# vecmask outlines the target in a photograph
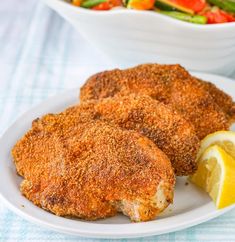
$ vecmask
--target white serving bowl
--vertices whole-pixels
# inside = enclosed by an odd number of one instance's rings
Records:
[[[62,0],[42,0],[49,6],[61,15],[77,29],[87,40],[106,54],[113,62],[119,66],[129,66],[147,62],[170,63],[180,63],[189,70],[193,70],[230,75],[235,69],[235,23],[229,23],[213,25],[201,25],[193,24],[181,21],[150,11],[139,11],[124,9],[116,9],[109,11],[94,11],[76,7]]]

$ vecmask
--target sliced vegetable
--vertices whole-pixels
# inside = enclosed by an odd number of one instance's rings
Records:
[[[91,8],[94,10],[110,10],[112,8],[108,2],[103,2],[99,4]]]
[[[109,0],[109,2],[112,7],[123,6],[122,0]]]
[[[72,4],[76,6],[80,6],[81,4],[81,0],[72,0]]]
[[[173,0],[178,4],[183,6],[189,9],[191,9],[195,12],[197,13],[203,10],[206,6],[206,0]]]
[[[228,22],[234,22],[235,20],[235,16],[230,14],[226,12],[221,10],[222,11],[220,11],[222,15],[223,15],[227,18]]]
[[[203,14],[208,20],[208,24],[224,23],[231,22],[235,21],[235,17],[228,13],[222,10],[217,7],[213,7],[210,11],[207,11],[207,12]]]
[[[226,11],[230,12],[235,13],[235,0],[208,0],[208,2],[217,6]]]
[[[235,22],[235,0],[65,0],[78,7],[88,8],[94,10],[109,10],[115,7],[119,6],[123,6],[130,9],[143,10],[153,10],[165,15],[184,21],[199,24],[215,24],[220,23]]]
[[[127,4],[127,8],[135,9],[140,10],[149,10],[154,8],[154,6],[155,0],[129,0]]]
[[[123,5],[126,7],[128,3],[128,0],[122,0]]]
[[[160,1],[155,1],[155,7],[161,10],[168,11],[173,11],[177,10],[175,7],[171,6]]]
[[[83,2],[82,1],[81,7],[88,8],[93,8],[95,6],[100,5],[98,4],[108,1],[106,0],[87,0]]]
[[[189,0],[191,1],[185,0],[157,0],[156,2],[159,2],[169,6],[175,9],[186,13],[193,14],[201,11],[205,8],[206,4],[206,0]],[[157,4],[159,3],[155,3]]]
[[[106,1],[99,4],[93,7],[92,6],[92,10],[109,10],[113,8],[113,7],[120,6],[122,5],[122,1],[120,0],[106,0]]]
[[[192,15],[176,11],[158,11],[161,13],[165,15],[167,15],[174,18],[184,21],[198,24],[206,24],[207,22],[207,18],[205,16],[197,15]]]
[[[168,11],[175,10],[175,9],[186,13],[193,14],[194,14],[194,11],[191,9],[184,7],[184,6],[177,3],[176,2],[178,1],[172,0],[157,0],[155,4],[155,5],[159,3],[165,4],[164,5],[169,7],[173,9],[169,9]],[[166,10],[168,9],[163,9]]]

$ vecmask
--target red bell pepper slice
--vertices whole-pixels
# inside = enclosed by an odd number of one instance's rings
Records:
[[[120,6],[122,5],[122,1],[120,0],[106,0],[108,1],[99,4],[91,8],[94,10],[109,10],[114,7]]]
[[[110,10],[112,8],[109,3],[110,2],[104,2],[102,3],[101,3],[93,7],[92,6],[92,10]]]
[[[192,10],[197,13],[198,12],[202,11],[206,6],[206,0],[170,0],[170,2],[172,2],[176,4]]]
[[[225,23],[229,22],[233,22],[235,21],[235,17],[233,15],[226,12],[216,7],[214,7],[209,11],[207,11],[207,12],[203,14],[206,18],[207,16],[207,23],[210,24]]]
[[[122,0],[109,0],[109,1],[112,6],[113,7],[122,6],[123,5]]]

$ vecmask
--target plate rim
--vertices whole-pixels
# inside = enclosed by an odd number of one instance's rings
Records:
[[[94,238],[133,238],[157,235],[163,234],[171,232],[175,232],[183,229],[188,228],[207,221],[219,216],[235,208],[235,204],[229,207],[221,210],[214,210],[192,219],[191,218],[190,223],[186,218],[191,216],[192,213],[197,213],[198,208],[205,207],[206,210],[209,204],[210,206],[212,202],[211,202],[200,207],[192,210],[185,213],[174,216],[170,219],[174,220],[174,217],[179,220],[180,219],[181,223],[177,222],[170,226],[168,225],[163,228],[158,228],[158,220],[141,223],[119,224],[97,224],[89,223],[85,221],[75,221],[79,224],[84,224],[92,228],[90,229],[82,229],[66,228],[58,222],[54,224],[49,221],[44,221],[36,216],[28,213],[24,211],[19,207],[15,204],[13,204],[2,194],[1,185],[0,188],[0,198],[7,207],[18,215],[29,221],[48,229],[49,228],[52,230],[72,235],[78,235],[83,237]],[[12,132],[13,127],[25,116],[32,114],[34,109],[36,110],[43,106],[49,102],[52,101],[60,96],[67,97],[71,96],[71,92],[78,92],[78,88],[71,88],[73,89],[68,89],[58,94],[52,96],[33,106],[28,110],[19,116],[7,129],[0,138],[0,143],[4,142],[4,138],[8,136],[8,133]],[[226,77],[218,75],[210,74],[199,72],[190,72],[195,76],[210,80],[214,78],[218,80],[219,79],[230,83],[235,82],[233,79]],[[59,220],[64,221],[66,218],[56,216],[47,212],[40,208],[39,207],[41,213],[45,212],[49,214],[59,221]],[[125,227],[130,227],[134,228],[131,231],[125,230]],[[96,228],[96,231],[91,231],[93,227]],[[105,232],[100,228],[106,228]],[[116,231],[110,230],[115,227]],[[33,207],[36,206],[30,202]],[[142,230],[138,227],[142,226]],[[2,152],[0,150],[0,155]],[[155,230],[153,225],[155,225]]]

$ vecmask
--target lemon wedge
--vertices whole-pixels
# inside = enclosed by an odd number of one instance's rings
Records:
[[[198,160],[200,157],[207,148],[213,145],[217,145],[227,152],[230,155],[235,159],[235,132],[231,131],[220,131],[210,134],[204,138],[201,142],[201,145],[197,156]]]
[[[206,191],[210,196],[218,209],[223,208],[235,203],[235,160],[226,152],[218,145],[213,145],[206,149],[204,153],[200,157],[198,161],[198,169],[196,173],[190,177],[191,181]]]

